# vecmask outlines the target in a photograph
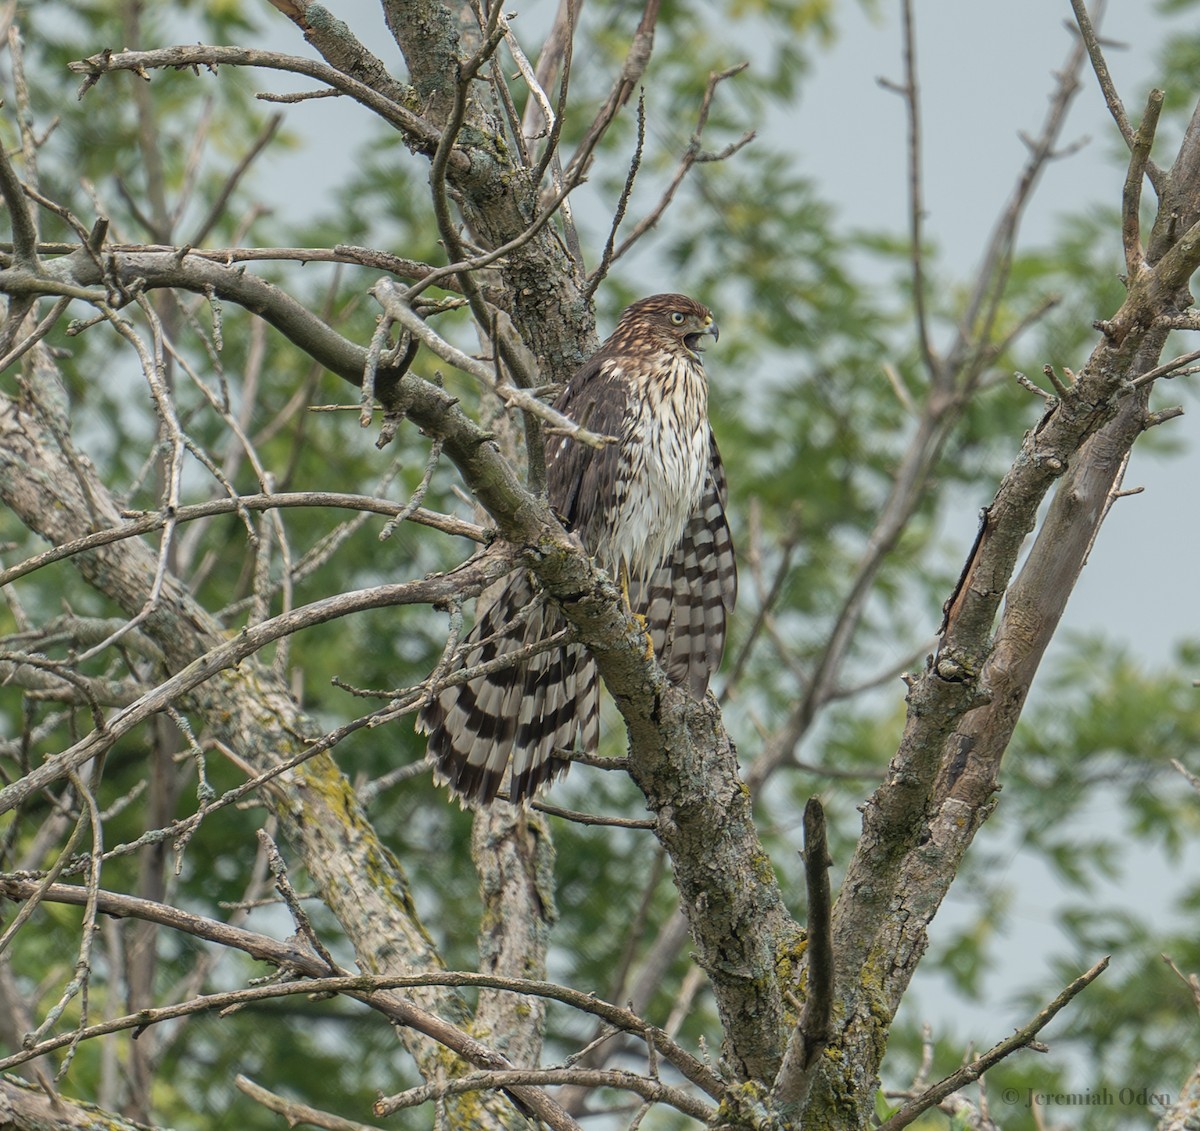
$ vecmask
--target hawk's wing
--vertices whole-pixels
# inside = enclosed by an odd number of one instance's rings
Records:
[[[606,516],[615,506],[614,490],[619,479],[621,444],[611,443],[597,449],[564,436],[548,447],[547,490],[550,503],[569,530],[578,534],[586,547],[594,553],[598,534],[604,529]],[[581,426],[596,434],[620,437],[627,424],[629,385],[616,361],[600,352],[592,357],[573,377],[555,404],[556,409]]]

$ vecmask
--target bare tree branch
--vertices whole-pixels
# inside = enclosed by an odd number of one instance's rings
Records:
[[[269,1091],[240,1073],[235,1078],[235,1084],[240,1091],[271,1111],[283,1116],[287,1121],[289,1128],[304,1124],[322,1128],[326,1131],[381,1131],[376,1126],[366,1124],[314,1108],[310,1105],[299,1103]]]
[[[1088,12],[1086,0],[1070,0],[1083,45],[1086,50],[1107,106],[1124,140],[1132,151],[1135,145],[1135,132],[1129,120],[1107,65],[1096,29]],[[1161,199],[1164,174],[1152,161],[1146,160],[1146,173]],[[1102,10],[1104,4],[1096,3],[1097,11]]]
[[[30,796],[109,749],[118,739],[163,709],[272,642],[307,627],[369,609],[416,603],[433,605],[465,592],[477,591],[507,570],[509,564],[493,556],[476,559],[452,573],[422,580],[381,586],[324,598],[244,629],[237,637],[210,650],[179,672],[107,720],[103,730],[98,730],[62,752],[52,756],[26,776],[0,790],[0,814],[26,801]]]
[[[534,996],[554,1000],[599,1017],[611,1025],[646,1040],[687,1079],[715,1099],[723,1094],[725,1085],[717,1074],[631,1010],[608,1003],[591,994],[549,982],[491,974],[438,970],[399,976],[328,976],[328,965],[310,950],[205,917],[194,915],[169,905],[102,890],[95,894],[96,907],[101,914],[142,919],[230,948],[236,949],[305,978],[310,993],[320,993],[320,986],[334,987],[329,992],[351,994],[389,1016],[400,1020],[402,1015],[391,1011],[391,996],[371,996],[386,990],[432,985],[494,989],[513,995]],[[0,876],[0,893],[10,899],[28,899],[35,895],[52,902],[83,905],[88,897],[87,889],[77,885],[54,883],[43,887],[27,879]]]
[[[12,221],[13,233],[13,252],[15,263],[29,270],[36,270],[38,261],[37,250],[38,240],[37,228],[25,198],[25,190],[6,152],[0,152],[0,194],[3,198]]]
[[[1125,254],[1127,276],[1132,280],[1140,271],[1144,255],[1140,235],[1140,213],[1142,180],[1145,174],[1164,98],[1163,91],[1153,89],[1148,96],[1145,113],[1132,142],[1130,160],[1122,197],[1122,238]]]
[[[646,233],[654,228],[670,206],[679,188],[696,164],[726,160],[755,139],[756,133],[752,129],[718,153],[707,153],[701,149],[701,142],[717,86],[722,82],[741,73],[750,64],[742,63],[722,71],[710,73],[698,113],[695,129],[673,176],[656,205],[634,225],[628,236],[614,250],[612,246],[620,220],[620,215],[614,216],[612,230],[600,264],[589,278],[588,293],[593,293],[603,280],[612,264],[626,254]],[[632,166],[624,195],[628,195],[636,166]]]
[[[437,514],[420,507],[410,510],[408,505],[368,496],[320,492],[293,492],[276,494],[246,495],[178,507],[173,517],[179,524],[240,511],[255,511],[276,508],[340,508],[395,518],[403,515],[407,520],[481,543],[488,542],[488,534],[475,524],[452,516]],[[157,511],[141,513],[119,526],[89,534],[54,547],[0,572],[0,587],[58,561],[128,538],[159,530],[167,521],[166,514]]]
[[[613,86],[606,102],[596,116],[568,163],[564,179],[566,183],[586,174],[596,147],[617,115],[630,98],[649,62],[653,49],[655,32],[661,0],[645,0],[643,11],[620,73]]]
[[[595,1088],[614,1088],[633,1092],[651,1103],[664,1103],[687,1115],[707,1123],[715,1116],[713,1107],[661,1082],[626,1071],[571,1068],[557,1069],[534,1069],[481,1072],[459,1077],[444,1083],[423,1085],[400,1094],[379,1099],[374,1106],[375,1113],[381,1117],[448,1096],[483,1090],[508,1089],[516,1085],[557,1085],[572,1084]]]
[[[187,68],[198,74],[201,67],[214,72],[221,66],[251,67],[305,75],[323,82],[354,100],[406,134],[414,145],[423,152],[433,152],[441,135],[432,125],[397,102],[339,70],[311,59],[276,52],[234,47],[200,45],[176,46],[146,51],[102,52],[67,65],[72,72],[86,76],[81,95],[103,76],[122,71],[130,71],[148,81],[147,72],[154,69]],[[458,164],[466,164],[467,158],[461,154],[451,160]]]

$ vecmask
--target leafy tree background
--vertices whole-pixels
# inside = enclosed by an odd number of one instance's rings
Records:
[[[927,380],[913,323],[910,245],[902,227],[848,222],[798,139],[774,127],[726,160],[696,167],[663,219],[596,292],[597,322],[606,329],[627,300],[656,289],[684,289],[718,310],[723,341],[710,356],[714,418],[731,480],[746,595],[733,630],[724,713],[751,780],[771,756],[780,764],[756,799],[757,822],[794,911],[803,906],[799,824],[806,799],[818,793],[829,815],[835,887],[859,830],[858,807],[883,773],[904,725],[900,669],[920,667],[984,505],[1042,408],[1009,374],[1082,364],[1096,334],[1090,324],[1122,303],[1118,200],[1125,153],[1086,191],[1069,179],[1044,237],[1016,253],[994,336],[1010,342],[988,361],[876,581],[837,681],[806,719],[798,716],[908,441]],[[1186,563],[1133,560],[1092,621],[1059,639],[1008,755],[998,811],[972,850],[890,1042],[883,1087],[909,1088],[922,1058],[921,1023],[933,1022],[931,1080],[999,1038],[1107,952],[1115,962],[1046,1033],[1052,1055],[1017,1054],[988,1075],[993,1117],[1005,1128],[1034,1127],[1034,1114],[997,1096],[1134,1087],[1175,1097],[1197,1062],[1196,1011],[1190,990],[1159,956],[1196,971],[1195,794],[1170,760],[1199,771],[1195,612]],[[293,105],[225,200],[232,172],[268,133],[271,108],[252,92],[307,87],[242,69],[107,77],[78,104],[66,64],[108,47],[233,42],[307,52],[293,26],[270,7],[246,4],[40,4],[18,10],[41,193],[89,221],[103,212],[119,241],[208,246],[371,247],[437,265],[446,260],[429,217],[426,167],[376,124],[323,196],[270,174],[277,152],[328,147],[329,131],[362,114],[346,104]],[[236,1073],[344,1117],[367,1120],[374,1097],[419,1082],[389,1027],[340,998],[320,1008],[289,998],[148,1030],[145,1054],[121,1035],[79,1045],[62,1091],[164,1126],[211,1127],[215,1113],[249,1128],[281,1122],[234,1087]],[[211,317],[202,303],[158,308],[182,355],[172,361],[173,398],[187,431],[245,494],[257,476],[187,369],[194,366],[251,436],[275,490],[362,492],[406,500],[421,484],[430,445],[409,425],[381,452],[351,412],[309,412],[311,404],[354,403],[353,391],[237,308],[224,306],[217,364],[202,345]],[[553,979],[620,1003],[652,981],[638,1008],[694,1048],[716,1033],[713,1008],[681,937],[668,947],[676,897],[663,856],[644,829],[589,827],[555,819]],[[812,63],[840,33],[837,5],[771,3],[663,6],[646,86],[646,141],[629,221],[654,207],[688,141],[707,76],[753,55],[753,66],[717,88],[703,146],[717,151],[808,98]],[[378,835],[405,865],[418,911],[451,970],[476,968],[481,905],[469,819],[419,772],[424,747],[404,720],[350,735],[335,755],[365,797]],[[228,609],[232,629],[257,599],[270,608],[450,567],[470,546],[404,523],[382,544],[378,517],[356,525],[286,593],[279,562],[248,550],[241,518],[233,514],[180,531],[170,565],[208,609]],[[134,511],[161,505],[156,418],[134,356],[100,328],[68,334],[65,319],[51,332],[76,441]],[[364,710],[345,686],[386,689],[419,684],[445,645],[444,612],[382,609],[305,630],[275,654],[307,712],[332,729]],[[272,894],[268,860],[254,833],[268,818],[253,806],[206,820],[177,857],[170,843],[107,861],[103,883],[224,919]],[[101,920],[89,990],[92,1016],[125,1012],[135,966],[162,1002],[262,975],[262,966],[174,935]],[[113,749],[103,774],[106,849],[195,810],[198,785],[186,742],[164,720]],[[60,562],[17,584],[4,627],[9,649],[61,656],[103,639],[118,611]],[[64,991],[79,953],[79,911],[46,903],[10,943],[0,989],[11,1004],[3,1038],[13,1051]],[[66,747],[92,726],[86,711],[13,677],[1,691],[10,782],[39,750]],[[365,345],[378,311],[365,295],[378,269],[252,264]],[[637,142],[633,106],[610,129],[588,184],[572,197],[588,266],[595,266]],[[589,108],[603,100],[639,13],[627,4],[592,2],[585,8],[571,98]],[[1132,591],[1168,585],[1179,595],[1174,652],[1152,658],[1106,632],[1104,610],[1122,608]],[[1200,44],[1173,24],[1145,24],[1141,46],[1169,30],[1153,80],[1169,94],[1161,133],[1170,149],[1193,106]],[[960,321],[973,266],[930,240],[923,254],[932,336],[941,349]],[[557,806],[638,819],[644,800],[625,775],[578,767],[552,793]],[[72,825],[45,802],[6,827],[6,871],[49,867]],[[1033,954],[1013,956],[1011,909],[1050,881],[1066,891]],[[591,1020],[551,1005],[544,1062],[560,1063],[595,1035]],[[1153,1126],[1160,1112],[1137,1103],[1053,1113],[1073,1127]],[[502,430],[500,410],[469,380],[424,352],[415,363]],[[327,512],[298,509],[286,515],[289,546],[300,557],[336,528]],[[1149,432],[1134,456],[1179,457],[1190,438],[1188,418]],[[446,462],[435,467],[424,505],[469,516]],[[1168,524],[1194,525],[1183,464],[1171,463]],[[295,929],[286,910],[270,902],[249,912],[251,929],[283,939]],[[307,901],[317,934],[350,969],[354,961],[332,915]],[[43,544],[4,514],[5,565],[39,552]],[[246,776],[219,751],[206,750],[203,774],[218,794]],[[1179,869],[1170,885],[1145,876],[1154,906],[1131,901],[1131,867]],[[9,49],[4,144],[17,149],[19,107]],[[182,485],[187,502],[209,497],[217,484],[193,462]],[[531,52],[550,13],[534,7],[513,24]],[[477,350],[466,316],[439,318],[439,332]],[[1195,398],[1186,375],[1156,395],[1156,407]],[[880,169],[880,193],[902,199],[905,170]],[[70,228],[43,210],[43,240],[71,241]],[[620,718],[608,714],[605,753],[624,753]],[[121,663],[99,655],[87,674],[119,681]],[[566,119],[567,146],[579,140],[590,112]],[[1086,71],[1079,102],[1101,103]],[[1095,557],[1118,552],[1107,529]],[[994,218],[980,214],[976,248]],[[1016,332],[1054,294],[1059,301]]]

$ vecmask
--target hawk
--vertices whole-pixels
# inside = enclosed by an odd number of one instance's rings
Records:
[[[708,386],[700,354],[706,337],[717,339],[719,330],[708,308],[681,294],[661,294],[639,300],[624,311],[613,333],[571,379],[554,407],[590,430],[617,440],[599,449],[558,436],[547,445],[547,493],[553,509],[599,565],[619,581],[632,612],[642,617],[656,656],[670,679],[701,700],[723,654],[727,618],[735,604],[737,579],[734,551],[725,513],[727,482],[708,418]],[[494,800],[511,762],[508,800],[519,804],[568,767],[570,750],[596,751],[599,733],[599,683],[595,663],[582,643],[567,643],[437,693],[419,714],[417,729],[429,735],[428,754],[436,776],[468,806]],[[480,614],[462,649],[462,664],[468,667],[495,660],[549,637],[567,625],[560,611],[542,597],[532,576],[522,568]]]

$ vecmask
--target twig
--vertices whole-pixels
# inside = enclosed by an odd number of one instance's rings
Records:
[[[644,90],[639,96],[637,106],[637,129],[634,150],[623,186],[616,205],[599,265],[589,278],[582,297],[589,304],[596,290],[607,274],[613,261],[616,236],[624,217],[644,153],[646,117]]]
[[[907,126],[909,190],[910,265],[916,325],[921,353],[930,381],[936,385],[945,383],[945,373],[934,354],[930,333],[924,270],[923,224],[924,210],[921,168],[921,122],[919,93],[917,84],[916,45],[912,6],[912,0],[902,0],[905,81],[901,92],[905,101]]]
[[[1161,377],[1174,374],[1179,370],[1200,359],[1200,349],[1198,349],[1177,357],[1135,377],[1130,384],[1134,388],[1139,388]]]
[[[530,91],[520,128],[523,142],[528,147],[539,138],[546,136],[556,121],[556,115],[545,89],[547,83],[553,76],[553,71],[564,45],[564,28],[573,22],[573,13],[567,0],[560,0],[554,23],[543,45],[536,68],[533,66],[505,20],[508,44],[522,79]]]
[[[534,801],[531,807],[541,812],[583,825],[653,830],[657,823],[652,819],[623,818],[590,814],[563,808],[539,801]]]
[[[320,88],[315,90],[285,93],[263,92],[257,92],[254,97],[261,101],[279,104],[294,104],[311,100],[342,97],[344,93],[334,89]]]
[[[256,158],[263,152],[273,139],[283,121],[282,113],[275,113],[270,116],[262,129],[242,158],[230,173],[215,198],[207,214],[187,241],[189,245],[201,245],[226,213],[229,199]]]
[[[658,1081],[628,1071],[575,1068],[547,1069],[518,1069],[472,1073],[446,1081],[426,1084],[389,1097],[381,1097],[374,1105],[374,1113],[381,1117],[435,1100],[474,1091],[507,1089],[515,1085],[536,1085],[540,1086],[575,1085],[597,1088],[613,1088],[630,1091],[650,1102],[665,1103],[681,1112],[706,1123],[717,1113],[714,1107],[676,1088],[663,1085]]]
[[[215,105],[215,97],[210,93],[201,99],[201,111],[196,125],[193,130],[179,188],[175,193],[174,207],[167,214],[165,198],[162,202],[161,211],[165,221],[157,226],[164,235],[175,231],[192,202],[203,157],[208,145]],[[194,239],[188,242],[198,243],[203,241]],[[226,197],[222,209],[222,214],[227,203]],[[159,211],[157,200],[154,207]],[[140,46],[140,42],[135,42],[134,46]]]
[[[488,83],[494,106],[499,105],[512,138],[517,164],[525,169],[531,165],[529,152],[520,122],[520,114],[517,109],[514,97],[497,52],[490,58]],[[518,42],[506,25],[506,39],[510,47],[510,51],[520,70],[523,61],[527,67],[528,62]],[[489,19],[483,12],[480,0],[472,0],[471,5],[480,28],[485,27]],[[502,14],[501,21],[505,22]]]
[[[1018,319],[1004,336],[990,345],[984,345],[981,361],[985,364],[991,364],[995,359],[1008,351],[1024,333],[1042,319],[1045,315],[1062,301],[1061,296],[1054,294],[1050,294],[1041,299],[1037,304]]]
[[[25,48],[19,24],[11,22],[11,14],[4,34],[10,54],[13,85],[17,103],[17,118],[21,144],[22,158],[28,182],[35,187],[40,183],[37,162],[39,144],[33,128],[33,108],[25,66]],[[38,218],[35,214],[32,218],[36,227]]]
[[[625,939],[616,962],[608,995],[613,1000],[622,1000],[634,1011],[644,1011],[652,995],[665,982],[664,969],[679,952],[677,925],[682,917],[677,904],[667,912],[667,923],[677,926],[675,933],[663,923],[655,932],[649,948],[645,947],[647,933],[661,902],[662,882],[667,872],[667,857],[659,845],[653,853],[651,864],[645,879],[642,892],[625,933]],[[639,969],[633,984],[629,986],[629,977],[636,961]],[[670,952],[670,958],[665,958],[658,946],[662,939]],[[590,1066],[603,1066],[603,1062],[594,1058],[583,1061]],[[663,939],[663,929],[676,937]]]
[[[26,902],[0,936],[0,955],[5,951],[17,933],[32,915],[51,889],[69,861],[87,825],[85,817],[90,811],[85,809],[75,822],[69,837],[45,876],[36,883],[25,898]]]
[[[699,966],[692,964],[688,969],[682,981],[670,1014],[664,1027],[669,1034],[673,1036],[679,1032],[685,1022],[693,1013],[693,1003],[704,987],[707,980],[705,973]]]
[[[394,517],[404,512],[408,505],[368,496],[327,492],[293,492],[289,493],[271,493],[216,499],[207,502],[179,507],[173,518],[180,523],[247,510],[265,510],[275,508],[304,507],[348,509]],[[138,514],[125,525],[98,531],[52,548],[0,572],[0,587],[50,564],[89,550],[160,529],[172,516],[157,511]],[[490,540],[490,534],[474,523],[418,507],[407,515],[408,520],[485,544]]]
[[[1086,0],[1071,0],[1071,5],[1083,44],[1109,110],[1128,147],[1132,150],[1135,144],[1135,134],[1107,66],[1099,38],[1087,9]],[[1163,171],[1151,161],[1147,160],[1144,168],[1157,194],[1161,198],[1165,183]]]
[[[828,851],[825,816],[820,801],[810,797],[804,812],[804,859],[808,900],[807,947],[808,979],[804,1008],[790,1039],[772,1090],[775,1106],[785,1121],[795,1119],[802,1111],[830,1034],[834,995],[834,964],[831,927],[831,892],[828,872],[832,864]]]
[[[963,389],[971,389],[991,354],[985,345],[990,338],[1000,310],[1011,269],[1017,233],[1034,188],[1046,164],[1059,155],[1055,143],[1064,127],[1068,110],[1080,86],[1078,75],[1086,57],[1083,45],[1076,40],[1057,75],[1057,85],[1049,100],[1050,104],[1037,137],[1026,141],[1029,155],[1018,176],[1006,207],[993,226],[983,258],[952,345],[945,355],[946,372],[953,373],[965,368],[969,371],[962,384]]]
[[[1058,398],[1053,394],[1043,389],[1022,372],[1017,371],[1013,375],[1018,384],[1023,388],[1041,398],[1047,402],[1057,402]]]
[[[595,148],[641,79],[653,51],[654,37],[661,0],[646,0],[640,20],[624,62],[607,100],[591,124],[567,166],[564,182],[569,184],[586,175]]]
[[[240,1091],[269,1110],[284,1117],[289,1127],[306,1124],[322,1128],[326,1131],[379,1131],[378,1127],[359,1122],[288,1099],[264,1088],[244,1075],[238,1074],[235,1078],[235,1084]]]
[[[518,407],[542,419],[577,441],[599,449],[613,439],[586,430],[564,415],[538,399],[529,390],[497,381],[495,374],[489,367],[470,357],[440,337],[408,304],[409,292],[401,289],[390,279],[379,281],[370,291],[391,319],[399,323],[442,359],[476,379],[503,400],[506,405]]]
[[[254,49],[204,45],[175,46],[146,51],[101,52],[85,59],[68,63],[68,70],[86,77],[80,92],[81,97],[103,75],[122,70],[143,74],[150,69],[197,69],[201,67],[214,71],[221,65],[260,68],[300,74],[320,81],[350,97],[409,135],[425,152],[432,152],[440,139],[440,132],[423,118],[341,71],[313,59]],[[460,154],[451,160],[458,167],[465,169],[470,162],[465,155]]]
[[[286,905],[297,929],[298,936],[306,940],[320,959],[328,973],[335,976],[344,972],[317,935],[310,919],[287,876],[287,867],[276,845],[266,829],[260,828],[256,833],[259,842],[266,854],[267,864],[274,878],[276,890]]]
[[[452,214],[447,180],[448,164],[458,135],[466,121],[471,83],[504,38],[504,30],[500,25],[501,5],[497,3],[491,7],[482,45],[471,58],[460,64],[454,88],[453,103],[441,137],[432,159],[429,178],[435,219],[441,239],[452,260],[462,261],[467,253]],[[535,384],[522,355],[504,336],[492,336],[492,346],[496,357],[497,379],[490,383],[494,389],[505,385],[499,379],[499,358],[503,360],[519,389],[524,391]],[[494,318],[472,273],[467,269],[456,269],[455,274],[478,326],[484,328],[492,325]],[[536,421],[526,417],[526,444],[531,456],[531,469],[542,464],[541,438]],[[532,403],[520,405],[528,413],[539,416],[538,402],[533,398]],[[395,295],[395,288],[388,279],[371,291],[379,299],[379,287],[385,286]],[[430,283],[430,276],[414,287],[409,299]],[[531,238],[531,232],[539,227],[536,220],[518,239]],[[520,398],[509,397],[507,404],[519,403]],[[560,195],[559,204],[567,198],[565,192]],[[393,314],[385,302],[385,313]]]
[[[553,143],[559,135],[560,123],[534,70],[503,15],[500,15],[500,26],[505,29],[507,43],[520,73],[530,92],[526,121],[530,120],[531,112],[540,113]],[[560,205],[564,235],[574,263],[580,266],[582,259],[579,239],[569,201],[565,196]],[[563,172],[556,145],[550,144],[547,148],[553,188],[561,193],[563,186]],[[529,142],[523,122],[515,122],[515,131],[525,164],[529,164]],[[507,86],[502,84],[502,89],[507,93]]]
[[[697,117],[696,126],[673,176],[656,205],[634,225],[629,234],[610,256],[609,266],[621,258],[650,230],[656,225],[672,202],[679,187],[696,164],[725,160],[755,139],[756,133],[752,130],[746,132],[737,140],[716,154],[701,150],[701,142],[717,86],[722,82],[739,74],[750,65],[747,61],[720,72],[710,73]],[[599,267],[593,274],[591,283],[593,291],[601,276]]]
[[[359,397],[359,426],[364,429],[370,428],[373,419],[375,408],[376,378],[382,353],[390,339],[392,323],[389,318],[385,317],[379,320],[369,342]]]
[[[0,790],[0,814],[27,800],[30,796],[112,746],[120,738],[178,698],[281,637],[311,626],[358,612],[401,604],[440,603],[452,596],[481,589],[509,568],[508,562],[484,555],[453,571],[419,580],[379,586],[327,597],[243,629],[237,636],[219,644],[110,719],[105,730],[93,733],[42,762],[23,777]]]
[[[585,1061],[590,1055],[618,1034],[620,1030],[601,1023],[599,1027],[599,1034],[585,1046],[566,1058],[563,1063],[563,1067],[573,1067],[581,1061]]]
[[[163,347],[200,391],[224,423],[231,441],[250,464],[260,487],[264,493],[270,493],[274,480],[241,423],[230,410],[227,397],[218,395],[199,375],[184,353],[176,349],[170,339],[163,334]],[[256,560],[252,605],[251,622],[260,621],[268,615],[272,588],[270,579],[271,549],[270,537],[258,537],[245,509],[238,506],[237,511],[243,518],[251,544],[255,546]],[[268,532],[273,532],[280,551],[281,563],[279,586],[283,592],[282,611],[288,611],[293,605],[293,560],[287,532],[278,508],[270,508],[265,511]],[[206,452],[202,452],[185,437],[188,446],[233,501],[238,503],[238,494],[232,483]],[[275,659],[276,668],[283,672],[287,659],[287,642],[281,641]],[[169,512],[177,517],[179,506],[175,505]]]
[[[762,571],[760,500],[753,496],[749,508],[749,563],[757,584],[759,599],[754,619],[742,642],[734,662],[729,666],[729,673],[719,698],[724,704],[733,688],[739,686],[742,675],[751,658],[755,646],[782,593],[785,582],[791,575],[793,556],[800,539],[800,525],[794,514],[774,549],[780,555],[768,586],[763,586],[761,577]]]
[[[930,637],[914,648],[904,657],[877,673],[868,675],[853,683],[839,684],[829,689],[825,701],[830,703],[857,697],[863,693],[887,685],[892,684],[919,665],[923,657],[928,655],[936,646],[936,637]],[[862,772],[851,775],[851,777],[863,777]],[[827,769],[822,773],[831,773]]]
[[[402,506],[399,512],[387,521],[377,537],[381,543],[390,538],[398,526],[417,510],[429,487],[442,453],[443,441],[439,438],[433,441],[420,482],[407,503]]]
[[[25,189],[10,161],[6,149],[0,145],[0,192],[9,213],[13,235],[13,253],[16,264],[29,270],[36,271],[40,270],[37,252],[37,227],[25,198]]]
[[[1140,235],[1140,215],[1141,189],[1164,97],[1162,90],[1152,89],[1148,95],[1146,108],[1130,149],[1130,157],[1122,195],[1122,239],[1126,263],[1127,285],[1131,285],[1144,266],[1144,255]]]
[[[571,762],[608,771],[624,771],[628,769],[630,764],[629,758],[625,756],[617,757],[602,755],[594,755],[579,751],[555,750],[555,755]]]
[[[0,359],[0,373],[5,370],[45,337],[57,322],[71,301],[70,297],[59,297],[44,318],[23,338],[14,344]]]
[[[1200,776],[1194,774],[1189,770],[1177,759],[1172,759],[1172,765],[1189,783],[1197,792],[1200,792]]]
[[[169,461],[164,476],[164,520],[155,571],[148,594],[140,611],[106,639],[77,657],[80,663],[102,652],[144,621],[158,604],[166,576],[170,550],[176,526],[182,470],[182,455],[185,446],[183,435],[164,378],[162,327],[157,315],[143,294],[138,294],[137,301],[150,323],[154,347],[152,355],[130,324],[106,303],[101,304],[101,311],[121,336],[132,345],[139,358],[160,420],[169,441]]]
[[[1029,1045],[1040,1031],[1075,997],[1107,968],[1110,960],[1107,956],[1067,987],[1026,1025],[979,1057],[937,1083],[909,1103],[880,1126],[878,1131],[897,1131],[913,1122],[920,1114],[957,1090],[978,1080],[986,1071],[1017,1050]]]
[[[554,118],[551,123],[544,151],[532,178],[534,185],[540,184],[548,168],[553,167],[554,177],[561,179],[562,169],[559,147],[562,127],[565,120],[573,54],[574,38],[579,12],[584,0],[560,0],[554,23],[538,58],[537,79],[543,89],[548,85],[556,66],[561,58],[561,74]],[[530,117],[533,107],[532,102],[526,113],[524,128],[527,138],[532,131]]]
[[[504,34],[498,23],[501,10],[501,4],[493,4],[489,25],[484,30],[484,42],[474,56],[460,64],[458,74],[454,77],[454,100],[431,160],[429,179],[435,218],[440,236],[452,259],[462,259],[462,243],[453,219],[447,183],[447,174],[458,136],[466,120],[470,86],[479,70],[496,49]],[[463,272],[458,276],[464,287],[472,286],[471,281]]]
[[[921,1036],[921,1043],[922,1051],[921,1060],[913,1080],[913,1090],[919,1093],[925,1090],[934,1055],[934,1044],[931,1025],[927,1022],[922,1024]]]
[[[364,810],[369,808],[380,795],[402,783],[428,774],[429,768],[425,760],[398,766],[377,778],[372,779],[356,786],[355,792]]]
[[[88,875],[85,887],[84,916],[74,976],[65,987],[58,1001],[47,1013],[41,1025],[24,1036],[22,1043],[26,1048],[35,1043],[54,1026],[68,1005],[77,995],[80,999],[79,1022],[72,1032],[67,1054],[59,1068],[56,1079],[62,1079],[75,1055],[79,1042],[77,1034],[86,1024],[88,1013],[88,987],[91,974],[91,952],[94,939],[101,863],[103,852],[103,826],[92,790],[76,772],[71,772],[70,781],[83,804],[92,833],[92,850],[88,857]],[[98,783],[102,767],[102,759],[92,772],[93,783]]]
[[[1185,975],[1170,956],[1162,953],[1161,958],[1176,975],[1189,989],[1193,998],[1193,1004],[1200,1009],[1200,978],[1195,974]]]
[[[525,245],[547,225],[583,179],[582,175],[571,178],[564,178],[560,189],[548,200],[525,230],[510,240],[486,252],[463,258],[440,267],[428,269],[417,276],[417,281],[410,289],[410,297],[414,298],[428,287],[435,285],[452,290],[465,291],[462,279],[464,273],[488,266],[504,258]],[[383,267],[391,273],[396,273],[389,268]]]

